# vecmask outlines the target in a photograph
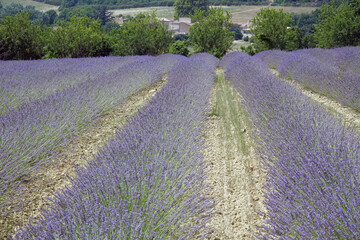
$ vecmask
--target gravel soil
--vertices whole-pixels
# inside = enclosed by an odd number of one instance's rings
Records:
[[[265,183],[265,175],[261,168],[260,162],[255,153],[253,148],[253,144],[250,138],[251,131],[248,130],[245,119],[235,107],[232,111],[230,105],[239,106],[240,102],[240,96],[230,86],[225,80],[222,84],[216,84],[212,93],[211,100],[211,105],[213,109],[222,94],[216,94],[217,88],[224,88],[225,92],[230,91],[234,98],[230,98],[232,102],[227,98],[220,107],[224,107],[222,114],[217,115],[210,115],[205,132],[205,142],[209,146],[204,152],[205,158],[209,166],[207,171],[209,185],[213,188],[212,195],[218,202],[216,209],[216,214],[212,219],[209,226],[215,229],[209,239],[217,240],[236,239],[255,239],[254,235],[263,224],[263,220],[258,211],[265,211],[263,204],[264,198],[262,190]],[[243,128],[239,129],[239,124],[234,122],[232,119],[238,119]],[[224,74],[222,70],[218,70],[218,75]],[[235,113],[239,114],[236,116],[230,116]]]

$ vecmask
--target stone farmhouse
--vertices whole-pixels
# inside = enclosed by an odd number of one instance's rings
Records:
[[[168,30],[173,32],[175,34],[189,34],[189,27],[192,26],[191,19],[189,18],[179,18],[179,20],[170,20],[166,18],[164,18],[160,20],[162,20],[164,24],[168,26]]]

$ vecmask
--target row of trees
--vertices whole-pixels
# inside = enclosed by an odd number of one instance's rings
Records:
[[[252,21],[252,32],[254,36],[252,39],[254,45],[246,50],[253,53],[270,49],[293,50],[303,48],[317,47],[324,48],[331,48],[345,46],[356,46],[360,45],[360,0],[346,0],[341,2],[334,1],[330,4],[325,4],[311,14],[292,17],[291,14],[286,13],[281,9],[277,11],[273,9],[265,8],[260,10]]]
[[[84,17],[71,17],[68,21],[62,20],[58,26],[50,27],[37,23],[31,21],[32,14],[29,12],[21,12],[12,16],[8,16],[1,20],[0,27],[0,59],[5,60],[10,60],[50,58],[81,57],[86,57],[116,55],[122,56],[129,55],[156,55],[168,52],[187,55],[189,53],[187,48],[191,43],[196,52],[208,51],[218,57],[223,56],[230,47],[233,39],[233,32],[228,31],[232,26],[230,13],[224,14],[223,8],[213,8],[207,11],[197,10],[190,16],[194,19],[195,23],[190,29],[190,33],[187,40],[174,42],[172,34],[168,29],[156,16],[155,12],[148,14],[139,14],[135,17],[128,20],[123,25],[119,26],[108,32],[102,27],[100,19],[95,20],[86,16]]]

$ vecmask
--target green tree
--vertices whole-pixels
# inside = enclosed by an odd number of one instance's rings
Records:
[[[197,10],[195,12],[191,17],[196,23],[190,27],[190,33],[189,37],[192,44],[194,44],[197,52],[208,52],[214,55],[219,58],[226,54],[227,50],[230,49],[234,38],[233,33],[229,31],[233,24],[231,21],[231,16],[228,11],[224,12],[223,8],[219,7],[215,7],[207,11]]]
[[[239,24],[233,24],[233,25],[230,29],[229,31],[232,32],[234,32],[234,39],[237,40],[241,40],[243,37],[243,33],[242,35],[241,29]]]
[[[101,23],[101,25],[105,25],[106,23],[111,21],[111,14],[112,16],[111,12],[109,12],[106,6],[99,6],[97,7],[96,8],[96,14],[95,19],[100,19]]]
[[[48,24],[51,25],[55,23],[55,20],[58,16],[55,10],[49,10],[44,13],[48,16]]]
[[[111,21],[111,13],[108,11],[106,6],[75,6],[77,7],[64,8],[60,13],[58,19],[59,21],[64,20],[68,20],[72,17],[84,17],[86,16],[94,19],[95,20],[100,19],[101,25],[105,25],[106,23]]]
[[[30,20],[32,14],[28,12],[21,12],[14,15],[5,17],[1,22],[0,27],[0,60],[22,60],[39,59],[44,55],[43,48],[45,44],[45,39],[47,36],[48,30],[44,26],[32,23]]]
[[[209,5],[208,0],[176,0],[174,4],[175,12],[175,18],[177,19],[180,17],[187,17],[194,14],[196,10],[199,10],[206,11],[209,9]]]
[[[78,0],[62,0],[62,5],[61,3],[60,10],[61,10],[65,8],[68,8],[76,6],[78,4]]]
[[[125,22],[120,29],[116,30],[111,33],[112,37],[112,45],[114,50],[111,55],[158,55],[167,52],[172,41],[172,33],[168,30],[167,26],[163,24],[160,20],[156,18],[156,13],[152,12],[151,14],[139,14],[134,18]]]
[[[314,34],[315,41],[317,42],[317,47],[326,48],[330,48],[337,47],[353,45],[352,46],[360,45],[360,0],[348,0],[339,4],[338,2],[334,1],[330,4],[323,5],[320,9],[319,19],[319,23],[316,27],[316,31]]]
[[[12,3],[2,8],[0,8],[0,20],[8,16],[11,16],[21,12],[27,12],[31,13],[29,20],[34,23],[37,24],[49,25],[49,15],[40,11],[36,10],[34,6],[28,6],[24,7],[23,5],[15,3]]]
[[[294,33],[290,32],[290,37],[288,29],[293,22],[291,15],[283,12],[283,8],[278,11],[274,9],[266,8],[262,8],[257,14],[254,19],[251,20],[252,24],[251,29],[252,34],[254,34],[253,41],[254,39],[255,46],[258,52],[261,51],[271,49],[279,49],[284,50],[288,48],[287,45],[292,44],[291,41]]]
[[[102,30],[99,20],[94,20],[88,17],[71,17],[69,21],[62,21],[59,27],[54,30],[49,34],[48,41],[46,48],[46,58],[64,58],[68,57],[75,58],[83,57],[104,56],[109,55],[111,50],[108,37]]]
[[[184,40],[185,41],[180,41],[178,40],[171,44],[169,51],[169,53],[173,54],[177,54],[187,56],[189,55],[189,51],[188,47],[189,45],[188,41]]]

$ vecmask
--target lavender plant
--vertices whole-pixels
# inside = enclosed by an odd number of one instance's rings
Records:
[[[190,59],[197,59],[205,61],[209,64],[214,67],[217,67],[219,64],[219,60],[213,55],[206,52],[202,52],[204,53],[197,53],[190,56]]]
[[[1,214],[6,214],[6,207],[10,202],[13,207],[15,202],[21,203],[20,198],[15,198],[21,191],[19,187],[21,182],[30,179],[36,169],[40,169],[48,160],[56,154],[56,150],[63,146],[75,136],[107,111],[123,102],[128,96],[142,88],[146,87],[155,82],[161,80],[163,73],[179,60],[179,56],[168,56],[163,60],[168,60],[168,63],[158,64],[159,58],[143,56],[115,70],[111,70],[105,77],[99,76],[84,82],[77,84],[62,91],[58,91],[43,98],[23,104],[14,110],[0,116],[0,204]]]
[[[199,59],[183,59],[168,73],[168,82],[146,106],[112,139],[86,167],[78,169],[78,177],[74,179],[72,186],[56,194],[51,208],[42,213],[42,220],[37,224],[29,225],[12,238],[20,239],[178,239],[203,238],[209,230],[205,226],[212,212],[213,201],[206,197],[207,187],[204,182],[205,176],[203,159],[200,150],[203,146],[201,138],[201,129],[208,110],[208,102],[211,86],[214,79],[214,68]]]
[[[244,52],[234,51],[232,52],[231,52],[222,57],[222,58],[220,62],[219,66],[223,68],[226,68],[227,65],[236,58],[242,56],[247,56],[248,54]]]
[[[283,58],[289,54],[288,52],[283,51],[276,49],[275,50],[271,50],[263,51],[254,55],[254,57],[259,58],[268,65],[269,68],[277,68],[278,64]]]
[[[31,102],[31,101],[43,98],[58,91],[60,91],[78,84],[95,78],[101,76],[105,77],[105,75],[120,68],[122,66],[136,60],[139,57],[106,57],[102,58],[69,59],[34,60],[36,61],[0,61],[0,114],[10,111],[22,104]]]
[[[334,68],[339,71],[346,72],[350,71],[359,74],[360,72],[359,63],[360,65],[360,47],[354,47],[348,46],[350,47],[344,47],[332,49],[304,49],[296,51],[297,53],[299,52],[311,55],[329,66]]]
[[[312,51],[310,50],[306,51],[296,52],[289,54],[280,61],[278,65],[278,69],[280,74],[286,77],[288,77],[298,82],[305,87],[334,99],[342,104],[350,107],[360,112],[360,80],[359,82],[360,75],[353,73],[355,72],[349,71],[345,72],[340,70],[345,68],[340,63],[332,64],[327,64],[321,61],[309,54],[303,53]]]
[[[255,127],[254,137],[258,143],[257,147],[267,173],[266,198],[266,223],[258,236],[259,239],[360,239],[360,234],[360,178],[359,172],[360,154],[359,137],[352,128],[343,126],[341,119],[329,112],[320,105],[313,102],[294,87],[271,74],[267,67],[259,58],[247,56],[240,56],[227,64],[226,76],[243,97],[246,106]]]

